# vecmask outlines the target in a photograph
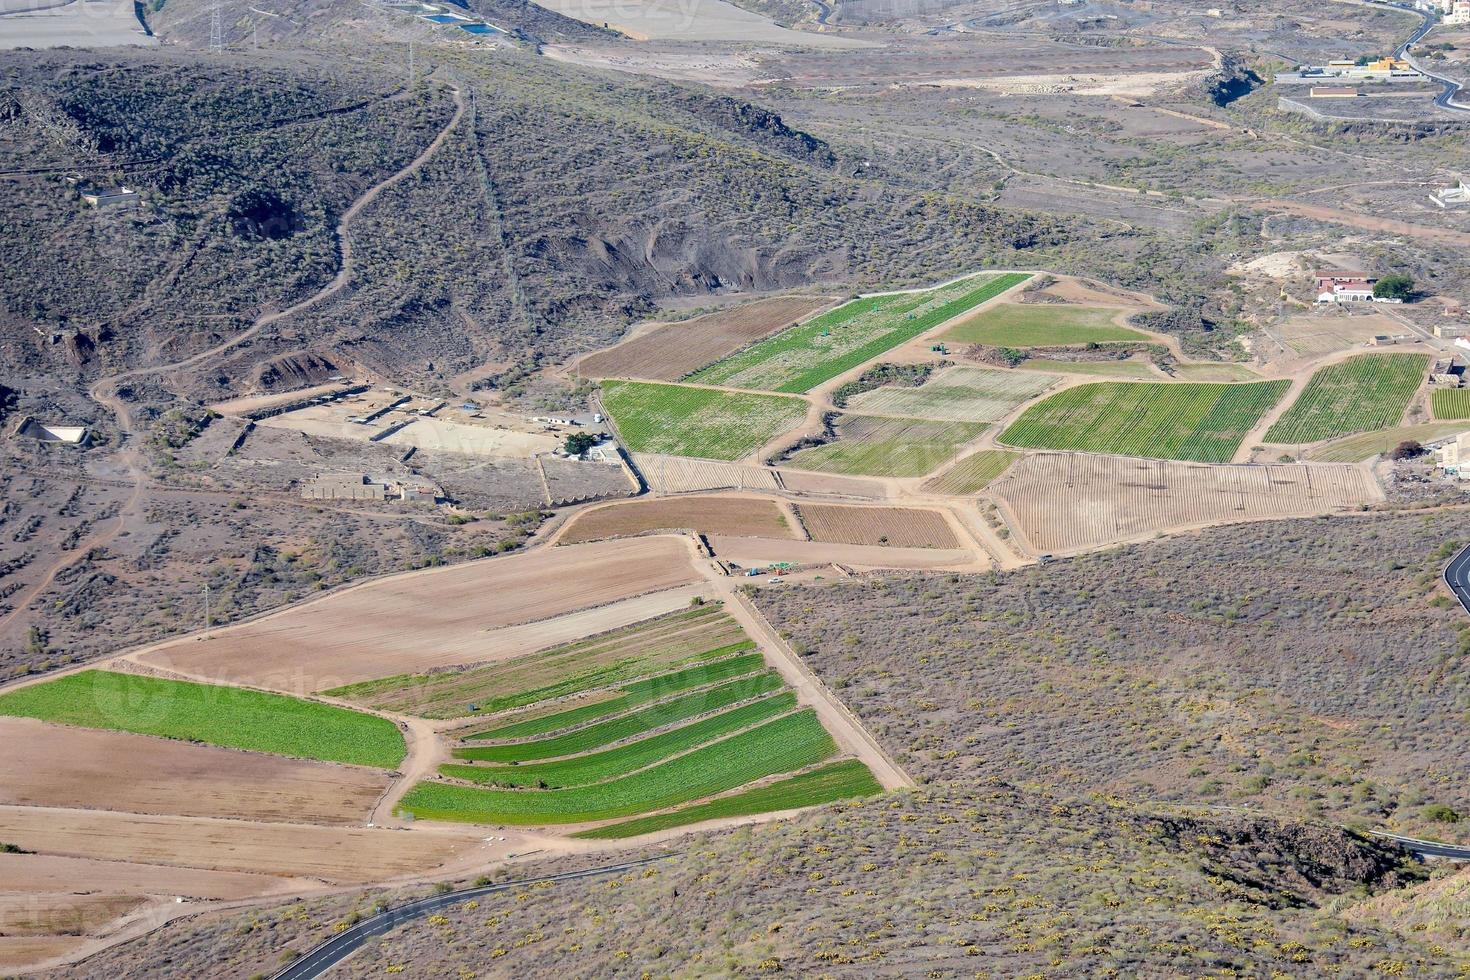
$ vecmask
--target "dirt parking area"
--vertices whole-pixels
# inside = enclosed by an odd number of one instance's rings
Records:
[[[0,805],[100,807],[142,813],[291,821],[326,824],[361,824],[390,783],[387,775],[370,769],[289,759],[131,734],[66,727],[22,718],[0,718]]]
[[[1070,453],[1041,453],[1024,457],[990,487],[1019,541],[1036,553],[1069,553],[1185,528],[1233,522],[1324,514],[1383,500],[1383,494],[1369,468],[1336,464],[1209,465]]]
[[[187,639],[161,646],[136,658],[146,665],[217,680],[246,681],[254,685],[301,694],[363,679],[421,669],[426,660],[466,664],[498,656],[494,628],[541,620],[695,582],[701,577],[692,564],[691,544],[684,538],[660,536],[540,550],[379,580],[236,627],[216,631],[207,639]]]
[[[726,495],[701,496],[626,502],[608,505],[585,511],[575,517],[558,542],[566,544],[637,535],[660,530],[685,530],[732,536],[795,537],[781,507],[771,499]]]

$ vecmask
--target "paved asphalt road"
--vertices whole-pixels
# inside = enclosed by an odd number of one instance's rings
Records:
[[[1466,612],[1470,614],[1470,545],[1468,545],[1454,557],[1446,568],[1444,574],[1444,580],[1457,597]]]
[[[1418,71],[1443,85],[1443,91],[1433,99],[1436,105],[1448,111],[1465,113],[1470,111],[1454,101],[1461,89],[1460,82],[1429,70],[1415,59],[1411,49],[1438,23],[1438,15],[1433,12],[1417,10],[1405,3],[1393,2],[1389,0],[1369,0],[1374,6],[1389,7],[1420,16],[1424,22],[1394,51],[1394,56],[1406,60]]]
[[[631,862],[465,889],[434,896],[391,909],[362,921],[321,944],[272,976],[271,980],[313,980],[324,975],[336,964],[358,949],[370,938],[383,935],[404,923],[461,902],[541,882],[561,882],[620,873],[677,856],[673,853]]]
[[[1465,861],[1470,861],[1470,846],[1446,844],[1373,831],[1371,836],[1396,842],[1402,848],[1423,857],[1437,857]]]

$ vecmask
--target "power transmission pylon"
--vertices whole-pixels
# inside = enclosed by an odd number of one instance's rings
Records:
[[[222,53],[224,48],[221,12],[218,4],[215,4],[211,11],[211,29],[209,46],[211,53]]]

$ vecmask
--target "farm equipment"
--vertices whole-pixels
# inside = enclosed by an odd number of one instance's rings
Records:
[[[946,344],[935,344],[930,347],[931,352],[939,353],[947,356],[949,352]]]

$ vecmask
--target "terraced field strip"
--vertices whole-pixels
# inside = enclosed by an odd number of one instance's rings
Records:
[[[800,504],[797,510],[813,541],[827,543],[921,548],[956,549],[962,546],[941,514],[933,510],[901,507],[865,507],[817,504]]]
[[[769,671],[761,674],[743,678],[709,689],[642,707],[632,712],[552,737],[526,742],[492,745],[467,745],[453,750],[454,757],[474,761],[509,763],[556,758],[589,751],[646,734],[664,726],[683,721],[780,690],[784,685],[779,676]]]
[[[662,325],[614,347],[583,358],[577,365],[577,374],[590,378],[630,378],[663,381],[678,381],[698,369],[778,331],[794,326],[802,319],[831,302],[827,297],[789,296],[763,299],[681,322]]]
[[[837,747],[812,710],[808,708],[623,777],[596,784],[569,789],[538,791],[496,790],[439,782],[420,782],[402,799],[401,808],[419,818],[494,824],[545,825],[586,822],[636,815],[721,793],[756,780],[814,765],[834,755]]]
[[[1026,304],[1004,303],[992,307],[951,327],[942,334],[941,339],[951,343],[1020,348],[1044,346],[1063,346],[1113,342],[1149,342],[1153,339],[1146,334],[1117,324],[1113,321],[1120,311],[1115,309],[1054,304]]]
[[[709,605],[653,619],[591,638],[481,668],[395,676],[332,689],[329,695],[388,711],[434,718],[453,718],[476,712],[493,713],[558,699],[754,649],[754,644],[719,605]]]
[[[1410,401],[1423,382],[1430,355],[1422,354],[1371,354],[1358,356],[1317,370],[1297,399],[1265,434],[1264,442],[1278,444],[1303,444],[1371,430],[1398,426]]]
[[[1050,375],[965,367],[954,367],[940,372],[920,387],[881,387],[850,398],[848,405],[854,413],[877,416],[893,416],[944,421],[993,422],[1002,419],[1018,406],[1043,393],[1061,379]]]
[[[1027,280],[1028,274],[979,275],[921,293],[885,295],[858,299],[704,368],[691,376],[690,381],[763,391],[804,393],[959,315]]]
[[[865,764],[855,758],[828,765],[758,787],[673,811],[630,820],[573,834],[574,838],[600,840],[627,838],[711,820],[787,810],[877,795],[883,790]]]
[[[638,382],[608,381],[602,387],[602,404],[613,419],[625,445],[634,453],[654,453],[728,461],[742,459],[802,421],[807,414],[807,404],[801,400],[782,396],[723,391],[675,385]]]
[[[963,445],[977,438],[988,426],[984,423],[879,418],[857,415],[844,415],[835,423],[836,441],[800,450],[784,462],[794,468],[836,474],[897,477],[914,477],[927,475],[952,460]]]
[[[1022,370],[1081,375],[1091,375],[1113,378],[1133,378],[1143,380],[1159,377],[1146,362],[1138,360],[1068,361],[1043,358],[1029,358],[1017,367]],[[1222,380],[1199,378],[1192,380]]]
[[[1184,380],[1199,382],[1247,382],[1260,380],[1260,375],[1244,365],[1226,362],[1216,363],[1174,364],[1171,369],[1177,376]]]
[[[658,499],[621,502],[584,511],[575,517],[558,540],[562,544],[629,536],[660,530],[685,530],[708,534],[780,538],[794,536],[784,514],[774,501],[763,498],[709,495],[676,499]]]
[[[583,697],[517,712],[512,716],[515,720],[490,730],[464,735],[467,740],[512,740],[553,733],[602,719],[694,689],[716,684],[763,670],[764,658],[759,652],[732,657],[643,680]],[[563,708],[569,702],[576,707]]]
[[[1439,420],[1459,420],[1470,419],[1470,389],[1463,388],[1459,389],[1438,389],[1431,394],[1431,406],[1434,417]]]
[[[1390,451],[1402,442],[1413,441],[1425,444],[1459,434],[1470,430],[1470,420],[1458,422],[1438,422],[1398,427],[1357,434],[1330,441],[1312,448],[1304,454],[1307,459],[1323,462],[1360,462]]]
[[[727,489],[778,490],[782,488],[781,482],[774,470],[748,465],[664,455],[639,453],[633,456],[633,462],[653,492],[672,494]]]
[[[1070,552],[1177,529],[1215,523],[1325,514],[1379,501],[1384,498],[1370,471],[1364,467],[1326,464],[1211,465],[1080,454],[1043,453],[1026,456],[991,486],[991,492],[1007,511],[1018,537],[1037,552]]]
[[[155,736],[293,757],[393,769],[406,755],[405,740],[393,721],[331,705],[233,687],[210,685],[100,670],[87,670],[0,694],[0,715],[32,718],[66,725]]]
[[[1028,408],[1000,437],[1000,442],[1019,447],[1080,451],[1206,462],[1228,462],[1245,437],[1290,388],[1289,380],[1243,384],[1226,384],[1097,382],[1063,390]]]
[[[463,781],[509,788],[534,787],[556,789],[590,784],[625,775],[709,742],[771,719],[796,707],[795,693],[785,692],[732,709],[702,720],[604,751],[541,763],[490,766],[449,764],[440,767],[441,775]]]
[[[1021,454],[1002,450],[980,450],[964,458],[948,470],[924,484],[924,490],[933,493],[956,495],[968,495],[978,493],[1007,470]]]

